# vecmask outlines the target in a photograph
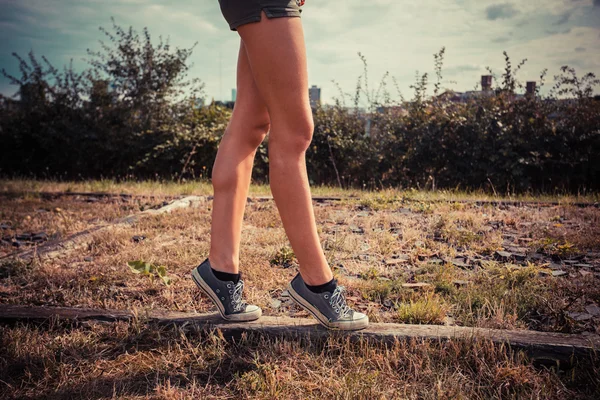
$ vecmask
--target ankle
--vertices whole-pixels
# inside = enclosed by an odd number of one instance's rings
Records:
[[[328,292],[333,293],[335,290],[337,286],[337,281],[334,277],[330,281],[319,285],[311,285],[305,284],[306,286],[311,292],[316,293],[323,293]]]
[[[227,259],[227,258],[218,257],[211,255],[208,256],[210,265],[213,270],[225,273],[234,274],[238,274],[239,270],[239,263],[234,262],[231,258]]]

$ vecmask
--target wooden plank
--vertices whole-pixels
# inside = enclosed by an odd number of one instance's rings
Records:
[[[54,258],[63,255],[70,251],[78,249],[87,246],[93,234],[114,227],[121,225],[130,225],[147,216],[168,213],[178,209],[192,207],[197,207],[206,201],[206,197],[194,196],[189,196],[173,201],[166,205],[157,209],[150,209],[118,219],[112,223],[98,225],[77,233],[70,235],[63,239],[48,242],[42,245],[0,257],[0,259],[16,258],[28,261],[37,257],[42,258]]]
[[[80,308],[23,306],[3,304],[0,308],[0,322],[11,323],[22,321],[44,323],[53,318],[70,321],[94,320],[99,321],[128,321],[136,318],[164,325],[195,325],[205,329],[219,329],[225,337],[238,337],[244,333],[254,333],[267,335],[292,337],[307,336],[322,338],[332,335],[345,335],[356,339],[363,338],[388,342],[413,339],[428,341],[485,339],[500,345],[507,345],[516,350],[523,350],[533,359],[570,361],[574,358],[589,357],[600,348],[600,338],[594,334],[589,336],[521,330],[506,330],[438,325],[419,325],[384,323],[371,323],[366,330],[351,332],[334,332],[326,330],[313,319],[265,316],[256,321],[245,323],[228,322],[223,320],[216,314],[200,314],[165,311],[152,311],[140,314],[125,310],[105,310]]]
[[[401,198],[402,202],[442,203],[440,202],[470,204],[481,206],[483,205],[500,206],[531,207],[574,206],[580,208],[592,207],[596,208],[600,208],[600,202],[571,202],[573,203],[554,201],[516,200],[495,200],[473,199],[423,199]],[[46,192],[24,191],[0,191],[0,196],[14,196],[35,195],[46,198],[53,198],[63,196],[102,197],[108,197],[128,199],[139,198],[157,199],[174,200],[184,198],[179,195],[151,195],[119,193],[93,192]],[[355,195],[347,196],[313,196],[312,200],[318,202],[338,201],[359,198]],[[272,196],[248,196],[248,202],[259,201],[257,202],[274,200]],[[213,195],[204,196],[208,200],[213,200]]]

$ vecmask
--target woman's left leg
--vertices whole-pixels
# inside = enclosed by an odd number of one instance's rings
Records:
[[[232,116],[219,146],[212,174],[212,181],[214,192],[211,228],[211,245],[208,259],[213,269],[221,272],[238,273],[242,223],[256,150],[263,140],[270,128],[270,118],[265,104],[256,86],[250,67],[244,43],[241,41],[238,58],[237,75],[237,97]]]

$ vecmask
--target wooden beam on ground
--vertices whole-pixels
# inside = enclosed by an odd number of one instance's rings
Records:
[[[112,198],[119,198],[124,200],[139,199],[150,199],[171,200],[184,197],[180,195],[157,195],[117,193],[99,192],[47,192],[25,191],[0,191],[0,196],[9,197],[26,196],[26,195],[39,197],[45,199],[53,199],[61,197],[79,197]]]
[[[593,335],[589,336],[521,330],[510,330],[434,325],[418,325],[383,323],[371,323],[367,329],[353,332],[336,332],[328,331],[311,319],[299,318],[264,316],[256,321],[245,323],[228,322],[223,320],[216,314],[200,314],[165,311],[151,311],[144,315],[124,310],[101,310],[97,309],[11,305],[3,304],[0,308],[0,322],[6,323],[25,322],[44,323],[52,319],[71,321],[128,321],[136,318],[160,324],[181,326],[192,325],[205,329],[219,329],[226,338],[237,337],[244,333],[252,333],[270,336],[282,336],[296,338],[302,336],[321,338],[331,335],[345,335],[355,338],[366,338],[378,341],[391,342],[395,340],[423,340],[428,341],[453,340],[471,340],[478,339],[489,340],[497,344],[509,346],[513,349],[525,351],[533,360],[553,360],[570,362],[574,359],[589,357],[600,349],[600,337]]]
[[[80,232],[70,235],[63,239],[48,242],[42,245],[0,257],[0,260],[4,259],[13,258],[29,261],[37,257],[42,258],[54,258],[73,250],[79,249],[87,245],[94,234],[104,230],[118,226],[130,225],[147,216],[160,214],[169,213],[177,209],[192,207],[193,208],[205,203],[206,198],[198,196],[188,196],[180,199],[175,200],[164,206],[157,209],[150,209],[119,219],[110,223],[98,225]]]

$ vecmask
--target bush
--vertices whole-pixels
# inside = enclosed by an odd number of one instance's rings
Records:
[[[366,59],[359,54],[364,63],[364,72],[359,78],[354,95],[341,94],[334,106],[314,109],[315,128],[312,143],[306,154],[310,183],[374,189],[393,186],[397,187],[482,189],[492,192],[514,193],[527,191],[544,192],[565,191],[574,192],[597,191],[600,187],[600,102],[591,96],[600,81],[591,73],[579,77],[575,70],[566,66],[561,69],[548,96],[517,96],[515,92],[523,87],[516,77],[524,61],[514,68],[505,52],[506,67],[491,95],[476,96],[465,102],[453,102],[451,90],[440,94],[445,49],[434,55],[436,77],[432,96],[428,96],[429,76],[417,74],[412,101],[405,101],[400,92],[398,101],[393,101],[387,87],[387,73],[375,91],[369,88]],[[131,28],[124,30],[113,23],[112,32],[101,28],[108,40],[99,52],[89,52],[90,68],[82,73],[75,73],[71,66],[59,72],[43,56],[41,63],[32,52],[27,59],[15,54],[22,76],[15,77],[3,72],[19,88],[20,102],[2,97],[0,112],[0,175],[51,178],[81,179],[105,177],[118,178],[122,177],[182,179],[210,178],[218,145],[231,115],[230,110],[218,104],[203,106],[202,85],[198,80],[187,80],[188,61],[193,49],[173,48],[161,39],[154,45],[146,28],[140,35]],[[267,140],[258,148],[253,177],[257,181],[268,182]],[[366,98],[366,113],[357,112],[361,98]],[[344,106],[349,96],[355,108]],[[545,70],[540,77],[543,86],[546,76]]]

